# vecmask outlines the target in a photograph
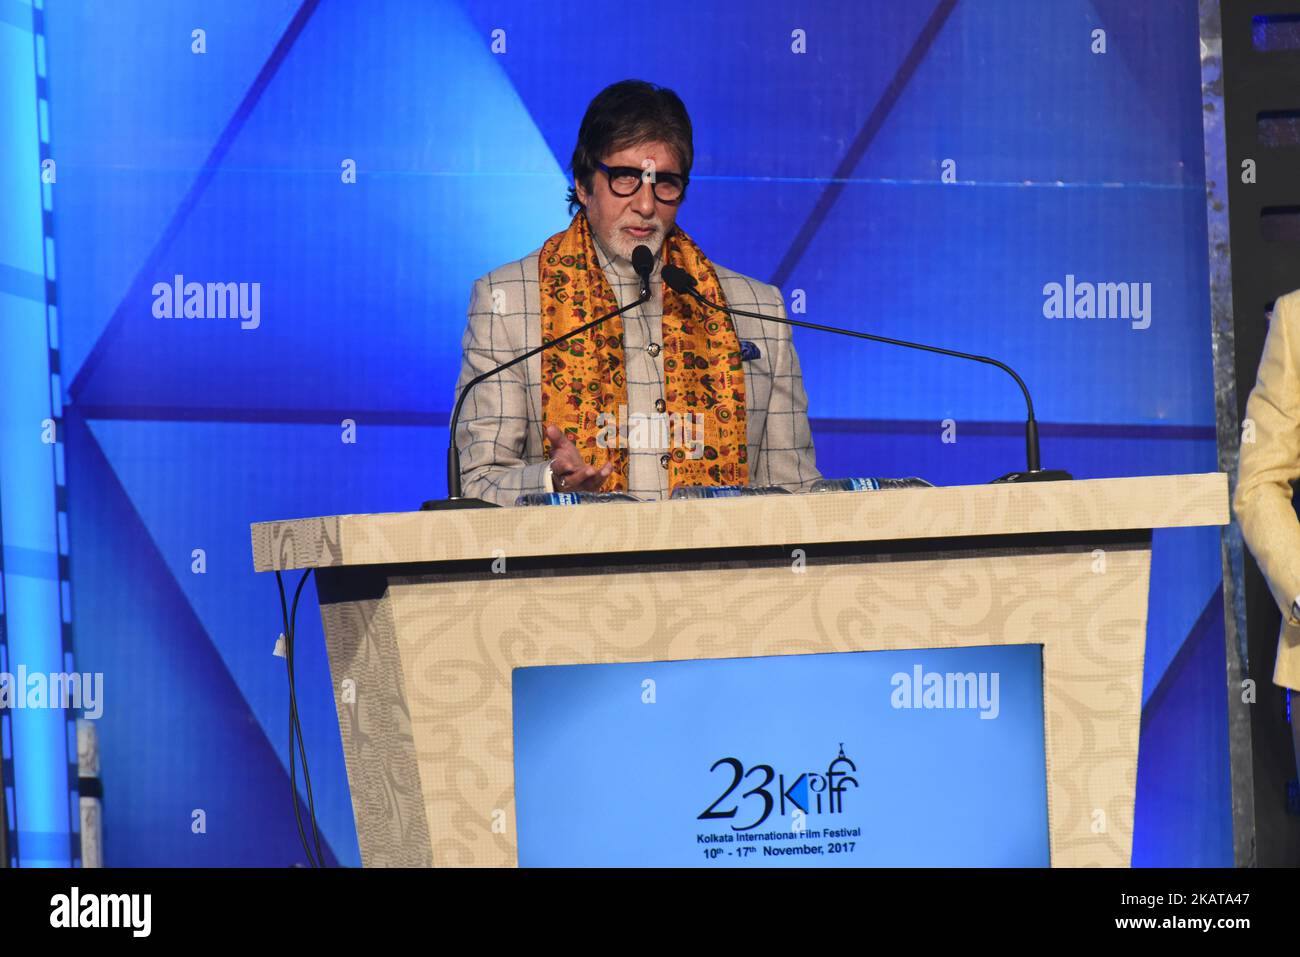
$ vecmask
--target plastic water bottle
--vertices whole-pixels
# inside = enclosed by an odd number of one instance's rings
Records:
[[[516,500],[515,506],[600,504],[622,502],[639,502],[643,500],[624,492],[537,492],[520,495]]]
[[[687,485],[675,487],[670,496],[670,500],[691,499],[723,498],[775,494],[792,494],[789,489],[781,486],[714,486]]]
[[[930,483],[918,477],[894,478],[856,477],[836,479],[820,479],[810,487],[810,492],[847,491],[865,491],[890,489],[935,487]]]

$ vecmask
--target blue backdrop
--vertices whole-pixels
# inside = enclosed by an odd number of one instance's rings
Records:
[[[802,292],[806,318],[997,355],[1019,370],[1035,393],[1046,465],[1086,478],[1216,470],[1197,20],[1194,0],[936,0],[823,3],[752,0],[696,4],[684,20],[668,7],[573,16],[547,4],[464,0],[121,0],[109,3],[46,0],[40,12],[56,184],[52,185],[76,667],[106,674],[101,736],[108,864],[287,864],[302,858],[288,798],[284,662],[271,654],[280,625],[273,579],[251,572],[249,522],[333,513],[405,510],[445,493],[446,427],[471,281],[494,266],[522,255],[567,224],[565,168],[586,102],[607,83],[633,75],[676,88],[693,116],[697,152],[691,194],[678,219],[715,261],[780,286],[788,303]],[[1134,854],[1135,864],[1231,864],[1221,585],[1217,529],[1156,534]],[[1023,466],[1022,402],[1013,384],[989,367],[796,332],[823,474],[921,475],[938,484],[978,483]],[[299,617],[299,699],[323,836],[337,862],[360,863],[312,586]],[[153,287],[180,274],[188,281],[260,283],[260,322],[155,318]],[[1075,281],[1149,284],[1150,321],[1046,318],[1046,285]],[[29,0],[1,0],[0,31],[21,31]],[[206,811],[207,833],[192,833],[193,810]],[[343,420],[356,421],[356,443],[342,442]],[[943,421],[955,422],[957,442],[942,442]]]

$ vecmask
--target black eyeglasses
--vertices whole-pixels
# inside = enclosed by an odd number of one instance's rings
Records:
[[[670,205],[678,204],[683,198],[688,179],[678,174],[661,172],[653,169],[643,169],[635,167],[610,167],[600,162],[596,166],[606,174],[611,191],[617,196],[625,198],[635,195],[644,181],[651,182],[653,194],[658,201]]]

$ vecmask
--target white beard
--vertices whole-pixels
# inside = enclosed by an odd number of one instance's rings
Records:
[[[664,233],[661,228],[645,239],[637,239],[623,232],[621,226],[616,228],[612,237],[602,237],[608,247],[615,255],[630,261],[632,253],[636,246],[643,245],[647,246],[654,257],[658,258],[664,239]]]

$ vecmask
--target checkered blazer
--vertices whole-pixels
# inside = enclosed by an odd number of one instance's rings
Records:
[[[455,437],[461,458],[463,495],[511,506],[521,493],[548,491],[541,411],[541,354],[476,385],[466,399]],[[738,338],[756,345],[759,355],[744,361],[749,479],[751,485],[778,485],[802,492],[819,478],[807,412],[807,399],[789,325],[736,316]],[[475,376],[541,344],[538,249],[475,280],[472,290],[456,394]],[[658,260],[651,278],[652,300],[622,315],[629,413],[654,414],[656,401],[664,398],[662,335],[662,287]],[[785,317],[780,290],[714,264],[729,306]],[[649,501],[668,497],[669,492],[665,448],[629,448],[629,493]],[[597,257],[621,306],[638,298],[638,282],[629,261],[611,255],[597,239]]]

